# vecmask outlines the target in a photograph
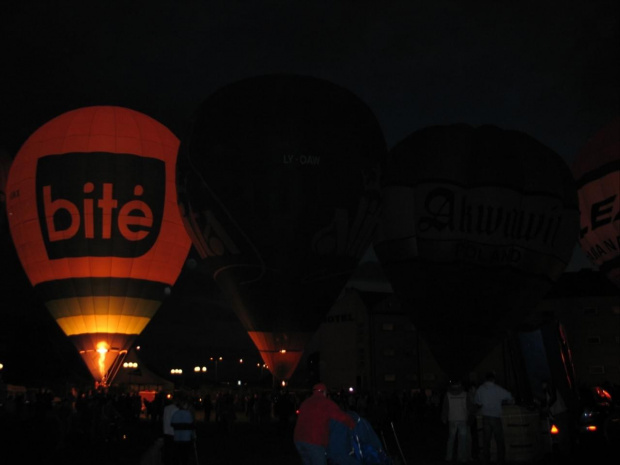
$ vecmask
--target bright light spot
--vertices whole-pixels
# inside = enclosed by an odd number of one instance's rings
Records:
[[[183,373],[183,370],[178,368],[174,369],[172,369],[171,368],[170,373],[175,375],[179,375]]]
[[[284,387],[286,386],[286,381],[284,380],[281,381],[281,386]]]
[[[242,383],[241,380],[238,380],[237,383],[238,386],[241,386]]]
[[[597,386],[595,389],[597,395],[603,398],[607,401],[611,401],[612,399],[611,395],[604,389],[600,387]]]
[[[281,349],[280,352],[281,353],[283,354],[286,353],[286,349]]]
[[[1,371],[4,367],[2,363],[0,363],[0,369]]]
[[[243,358],[239,359],[239,363],[242,364],[243,364],[243,359],[241,359]]]
[[[597,426],[595,425],[588,425],[586,428],[587,431],[593,431],[591,432],[597,431]]]
[[[194,372],[200,372],[200,368],[199,366],[195,366],[194,368]]]
[[[107,343],[102,341],[103,342],[99,342],[96,347],[96,351],[100,354],[104,354],[108,352],[109,348],[109,346]]]
[[[551,426],[550,433],[553,435],[559,434],[559,430],[555,424],[552,424]]]
[[[102,341],[96,345],[96,350],[99,354],[98,366],[101,377],[103,378],[105,374],[105,363],[106,355],[109,349],[109,345],[106,342]]]
[[[202,372],[207,372],[207,367],[205,366],[204,365],[201,369]]]
[[[349,387],[349,392],[352,392],[350,393],[354,392],[354,388],[353,387]]]

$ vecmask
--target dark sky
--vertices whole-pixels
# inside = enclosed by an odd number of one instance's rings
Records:
[[[162,122],[182,138],[196,108],[211,93],[226,84],[245,77],[272,72],[294,72],[331,80],[353,91],[374,110],[390,147],[413,131],[429,125],[454,123],[491,124],[526,132],[558,152],[569,164],[589,137],[619,113],[619,2],[615,0],[552,1],[446,0],[343,1],[319,0],[308,2],[278,0],[256,1],[117,1],[99,2],[6,0],[0,7],[0,118],[0,147],[13,156],[28,136],[48,120],[70,109],[91,105],[119,105],[138,110]],[[570,268],[575,270],[588,263],[578,250]]]
[[[560,1],[431,0],[378,2],[325,0],[302,2],[278,0],[256,1],[220,1],[37,2],[7,0],[2,7],[2,77],[2,143],[13,153],[38,126],[60,113],[83,105],[114,104],[129,106],[155,117],[180,136],[195,109],[208,94],[231,81],[258,74],[274,72],[294,72],[326,78],[350,89],[369,104],[378,117],[390,146],[421,126],[451,122],[488,123],[525,131],[555,149],[570,161],[588,136],[618,113],[618,2],[612,0]]]

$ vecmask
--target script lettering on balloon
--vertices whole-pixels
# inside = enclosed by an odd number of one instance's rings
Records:
[[[312,249],[316,254],[325,256],[334,255],[361,257],[365,251],[377,224],[380,212],[380,200],[376,191],[368,190],[361,196],[356,214],[350,225],[346,210],[340,209],[335,209],[333,219],[331,223],[317,232],[312,241]]]
[[[509,189],[483,188],[466,189],[454,186],[448,187],[418,186],[419,208],[419,236],[440,236],[444,238],[456,235],[492,242],[499,242],[509,240],[525,245],[540,247],[554,247],[561,224],[562,205],[557,199],[536,195],[527,196]]]
[[[216,218],[212,211],[206,210],[201,215],[193,211],[185,212],[186,205],[182,204],[180,208],[183,216],[188,222],[188,229],[191,233],[194,244],[201,258],[218,257],[227,254],[239,254],[240,250],[221,224]],[[195,234],[195,230],[199,230],[202,234]],[[200,221],[200,217],[204,217],[204,221]]]
[[[536,262],[535,255],[542,253],[557,261],[556,269],[560,269],[559,251],[565,250],[568,242],[575,239],[566,231],[571,231],[570,217],[559,198],[537,194],[526,194],[509,188],[496,186],[467,188],[447,183],[420,183],[412,188],[401,186],[386,193],[398,197],[398,213],[409,216],[411,220],[401,220],[392,234],[411,244],[408,250],[412,257],[422,253],[433,253],[433,260],[446,261],[461,260],[491,266],[508,265],[524,269]],[[420,248],[419,243],[423,241],[437,246]]]

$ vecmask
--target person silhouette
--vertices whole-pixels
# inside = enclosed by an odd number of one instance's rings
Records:
[[[457,446],[457,462],[464,463],[468,461],[468,436],[468,420],[469,414],[472,408],[468,394],[464,389],[460,381],[455,380],[450,382],[450,386],[444,398],[441,417],[443,423],[448,425],[448,434],[445,458],[447,462],[451,462],[453,457],[455,441]]]
[[[327,388],[325,384],[319,383],[314,385],[312,395],[303,401],[299,408],[299,413],[294,431],[294,442],[304,465],[326,465],[327,461],[326,453],[329,440],[330,419],[336,420],[344,424],[350,429],[355,428],[355,422],[352,417],[345,412],[332,400],[327,397]]]
[[[496,443],[497,449],[497,460],[498,464],[505,464],[505,442],[502,421],[502,404],[514,404],[514,398],[510,392],[495,383],[495,374],[492,372],[487,373],[485,382],[478,387],[474,399],[475,404],[479,409],[482,416],[483,442],[482,461],[487,465],[490,461],[490,450],[491,438],[493,437]]]

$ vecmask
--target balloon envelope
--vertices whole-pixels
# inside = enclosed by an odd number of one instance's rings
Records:
[[[449,376],[463,377],[517,324],[556,281],[569,261],[577,238],[576,192],[569,168],[557,154],[525,134],[489,126],[450,125],[425,128],[413,133],[391,149],[383,185],[384,214],[379,227],[375,250],[397,294],[410,308],[412,320],[427,342],[436,359]]]
[[[22,265],[31,283],[39,293],[57,323],[76,346],[95,380],[105,383],[108,372],[118,354],[127,350],[134,339],[148,323],[179,274],[191,244],[179,215],[175,181],[176,159],[179,141],[167,128],[144,114],[121,107],[94,106],[67,112],[49,121],[32,134],[22,146],[12,164],[7,185],[7,211],[12,238]]]
[[[581,231],[579,241],[582,249],[588,257],[616,286],[620,287],[620,117],[616,119],[598,131],[584,146],[578,154],[573,167],[573,172],[576,179],[579,201]]]
[[[224,87],[206,99],[198,111],[190,136],[182,141],[178,165],[178,188],[187,228],[205,267],[224,292],[275,378],[288,381],[297,366],[306,344],[337,297],[371,241],[379,209],[379,166],[387,151],[381,129],[370,109],[349,91],[324,80],[297,75],[267,75],[243,80]]]

